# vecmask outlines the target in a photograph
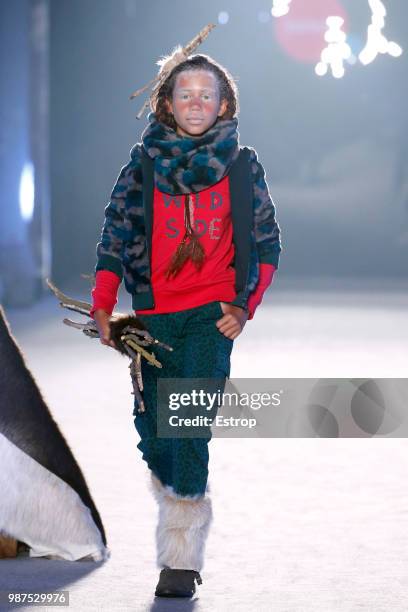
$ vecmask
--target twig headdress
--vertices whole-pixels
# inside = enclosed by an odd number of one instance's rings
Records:
[[[210,23],[201,30],[198,35],[193,38],[185,47],[177,46],[169,56],[163,57],[155,63],[160,66],[159,74],[143,87],[131,94],[130,99],[132,99],[143,93],[151,87],[153,88],[149,97],[145,102],[136,117],[140,119],[145,111],[148,107],[150,102],[175,67],[179,64],[187,60],[189,55],[205,40],[210,32],[216,25]]]

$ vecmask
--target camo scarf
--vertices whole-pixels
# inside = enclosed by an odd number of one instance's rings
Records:
[[[237,119],[225,120],[220,119],[207,131],[199,137],[179,136],[173,129],[158,121],[154,113],[150,113],[148,117],[149,123],[142,135],[143,145],[147,153],[154,161],[155,184],[159,190],[172,195],[176,195],[199,192],[220,181],[228,172],[232,164],[239,155],[239,136]]]

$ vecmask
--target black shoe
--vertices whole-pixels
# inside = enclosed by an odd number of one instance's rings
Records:
[[[198,584],[203,584],[199,572],[193,570],[175,569],[165,568],[161,570],[159,581],[156,588],[155,596],[162,597],[187,597],[191,598],[196,591],[195,584],[196,579]]]

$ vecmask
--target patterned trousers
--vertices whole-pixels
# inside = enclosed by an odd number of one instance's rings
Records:
[[[170,352],[160,347],[154,349],[155,356],[162,364],[162,368],[153,367],[142,359],[142,373],[144,386],[143,395],[146,408],[145,413],[138,413],[136,402],[134,412],[134,422],[141,439],[137,446],[151,471],[165,487],[180,496],[201,496],[205,494],[208,477],[208,463],[209,459],[208,446],[209,438],[161,438],[157,436],[157,410],[161,410],[157,403],[157,379],[162,378],[215,378],[224,381],[230,374],[230,356],[234,342],[218,330],[215,323],[224,315],[219,301],[214,301],[201,306],[172,313],[144,315],[138,315],[153,336],[163,342],[172,346],[174,350]]]

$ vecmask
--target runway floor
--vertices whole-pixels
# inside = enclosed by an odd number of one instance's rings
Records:
[[[136,446],[138,439],[131,416],[133,407],[127,362],[114,351],[61,324],[68,311],[60,310],[54,297],[47,296],[29,310],[5,308],[13,332],[53,414],[83,470],[106,529],[111,558],[103,564],[28,559],[0,560],[0,590],[69,590],[71,611],[208,611],[309,612],[402,611],[408,609],[408,499],[406,489],[408,470],[408,446],[405,439],[213,439],[210,444],[210,479],[215,517],[208,541],[205,568],[195,601],[155,600],[153,593],[159,573],[155,565],[154,534],[157,508],[148,488],[147,469]],[[326,287],[312,283],[277,284],[237,341],[233,349],[231,378],[308,377],[406,377],[408,337],[408,286],[389,281],[363,286],[351,282],[347,288]],[[124,295],[117,309],[128,310],[128,302]]]

